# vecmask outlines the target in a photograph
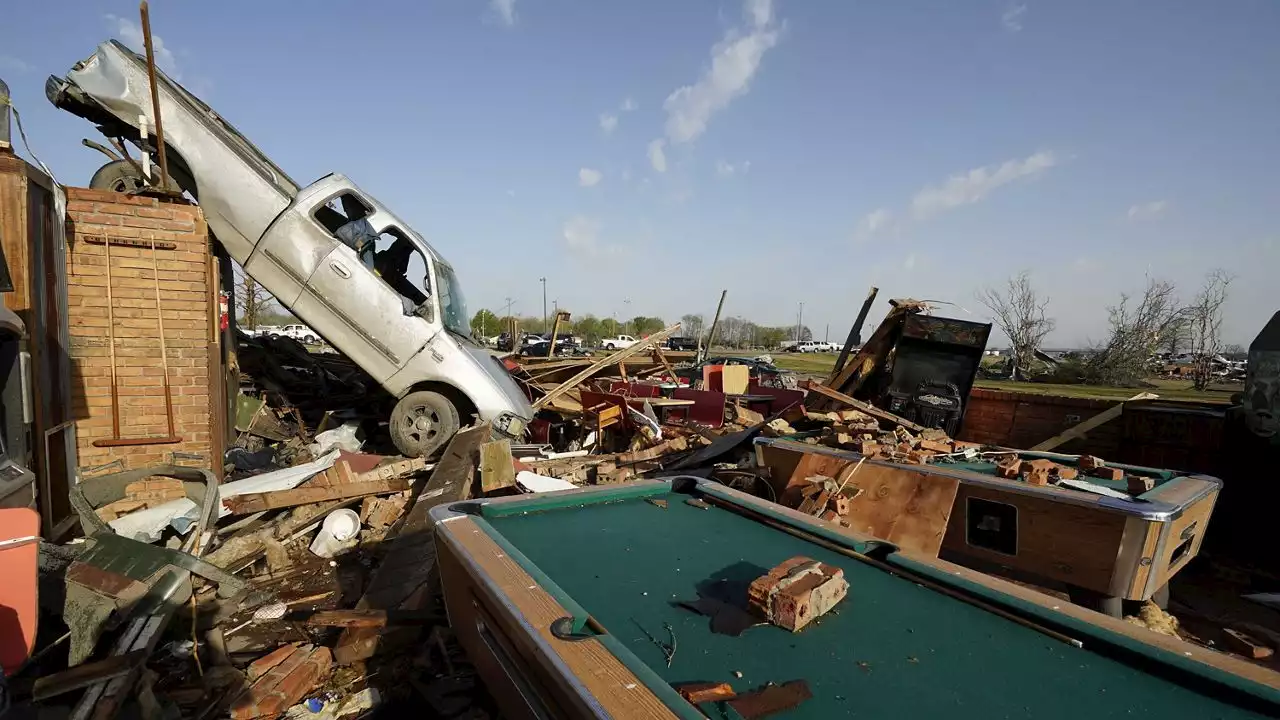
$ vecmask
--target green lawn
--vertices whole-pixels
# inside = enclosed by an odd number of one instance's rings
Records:
[[[1196,391],[1189,380],[1152,379],[1150,388],[1123,388],[1099,386],[1019,382],[998,380],[976,380],[975,387],[1021,393],[1105,399],[1126,399],[1144,391],[1158,394],[1162,399],[1195,401],[1228,404],[1231,394],[1243,390],[1241,385],[1216,385],[1205,391]],[[811,354],[776,352],[769,352],[776,366],[793,371],[800,375],[825,379],[834,366],[837,355],[830,353],[815,353]],[[728,355],[753,357],[766,353],[756,352],[724,351]]]

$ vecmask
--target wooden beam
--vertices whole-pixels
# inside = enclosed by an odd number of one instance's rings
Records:
[[[372,609],[366,610],[351,609],[347,610],[323,610],[312,613],[303,621],[306,625],[316,627],[380,628],[392,625],[418,625],[439,623],[445,620],[439,614],[427,611],[407,611]]]
[[[398,492],[410,489],[411,481],[404,479],[392,479],[394,480],[350,483],[319,487],[298,488],[261,493],[251,493],[227,498],[222,501],[232,514],[241,515],[314,503]]]
[[[514,486],[516,482],[510,440],[504,438],[499,440],[481,444],[479,448],[481,480],[481,494],[488,494],[506,488]]]
[[[1031,448],[1032,451],[1048,451],[1056,448],[1071,440],[1082,436],[1095,428],[1113,420],[1122,414],[1126,403],[1130,402],[1157,399],[1158,395],[1144,391],[1068,429],[1062,433],[1038,444]]]
[[[878,419],[894,423],[914,432],[919,432],[927,429],[922,426],[893,413],[847,395],[811,380],[806,383],[806,388],[811,392],[815,392],[831,400],[859,410]]]
[[[600,359],[572,377],[543,397],[533,403],[532,407],[535,412],[578,385],[606,366],[621,362],[646,350],[665,339],[680,328],[680,324],[676,323],[664,330],[657,332],[627,348]]]
[[[382,545],[389,549],[356,606],[358,610],[398,610],[420,611],[431,602],[430,579],[435,570],[435,550],[433,526],[429,514],[431,509],[441,504],[469,498],[477,465],[476,461],[480,444],[491,440],[491,428],[487,422],[459,431],[450,441],[427,482],[415,492],[412,505],[388,533]],[[333,651],[335,662],[343,665],[367,659],[377,652],[380,633],[378,628],[350,627],[345,629]]]

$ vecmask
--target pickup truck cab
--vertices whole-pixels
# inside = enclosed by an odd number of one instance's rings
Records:
[[[320,340],[319,336],[310,328],[304,325],[296,324],[282,326],[273,336],[281,336],[290,338],[306,344],[318,344]]]
[[[614,337],[604,338],[602,341],[602,347],[607,350],[616,350],[628,348],[635,344],[637,341],[634,337],[627,335],[619,335]]]
[[[331,174],[305,187],[295,182],[212,109],[157,70],[157,81],[171,179],[201,205],[211,234],[248,273],[317,334],[364,369],[397,400],[389,418],[391,438],[405,456],[428,456],[442,447],[461,425],[476,416],[507,437],[521,438],[533,413],[528,401],[499,360],[472,339],[461,285],[452,267],[439,252],[405,222],[343,175]],[[158,158],[137,127],[141,116],[154,128],[145,60],[115,40],[104,43],[63,78],[49,77],[45,93],[54,105],[93,122],[106,136],[126,138]]]

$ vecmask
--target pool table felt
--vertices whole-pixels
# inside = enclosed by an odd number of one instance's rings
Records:
[[[741,693],[766,683],[806,679],[815,697],[791,715],[799,717],[1005,717],[1073,718],[1140,717],[1262,717],[1102,655],[1079,649],[868,565],[721,508],[703,510],[685,504],[686,494],[666,493],[666,510],[635,497],[606,503],[577,498],[573,506],[558,508],[542,501],[543,511],[516,514],[517,502],[483,515],[494,531],[598,621],[651,670],[667,682],[724,681]],[[699,584],[716,577],[744,583],[794,555],[803,555],[843,568],[851,587],[847,599],[833,612],[796,635],[771,626],[752,628],[739,637],[712,634],[708,619],[672,604],[677,600],[695,600]],[[666,622],[672,626],[678,647],[670,669],[662,652],[645,634],[667,643]]]

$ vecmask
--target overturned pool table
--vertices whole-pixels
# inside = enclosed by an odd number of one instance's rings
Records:
[[[705,480],[678,478],[560,492],[446,504],[433,510],[440,575],[451,626],[508,717],[740,717],[722,702],[691,706],[672,687],[687,682],[725,682],[741,693],[772,683],[805,680],[813,696],[781,717],[828,718],[1242,718],[1280,715],[1280,674],[1179,641],[962,567],[835,531],[829,524]],[[681,606],[717,587],[740,586],[794,555],[841,567],[851,588],[840,606],[797,634],[772,626],[753,627],[737,636],[713,632],[710,620]]]

